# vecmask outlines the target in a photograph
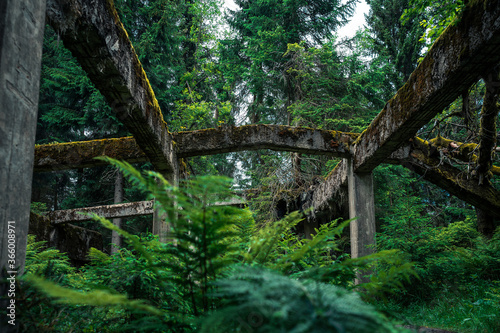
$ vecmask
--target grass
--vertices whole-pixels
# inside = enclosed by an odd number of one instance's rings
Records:
[[[460,333],[496,333],[500,332],[500,281],[490,281],[478,280],[472,283],[465,285],[458,285],[454,287],[444,287],[435,297],[425,300],[419,299],[409,302],[404,305],[400,302],[390,301],[380,306],[382,310],[387,312],[400,319],[400,323],[421,326],[444,329]]]

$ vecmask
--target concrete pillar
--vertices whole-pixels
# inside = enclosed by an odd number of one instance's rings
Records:
[[[153,227],[152,233],[159,236],[159,242],[165,243],[172,240],[171,235],[171,224],[165,221],[165,219],[158,211],[158,209],[155,209],[153,215]],[[171,184],[178,186],[179,184],[179,172],[177,167],[176,171],[166,176],[167,181]],[[178,163],[174,164],[178,166]]]
[[[350,225],[351,253],[351,258],[359,258],[374,253],[375,237],[375,231],[376,227],[375,220],[373,178],[371,173],[364,174],[354,173],[352,159],[348,159],[348,185],[349,207],[349,216],[351,219],[356,218]],[[369,272],[361,272],[358,276],[356,283],[365,282],[365,279],[360,277]]]
[[[35,136],[37,115],[41,61],[45,21],[45,0],[0,0],[0,267],[14,273],[8,273],[9,277],[13,275],[18,276],[23,272],[24,267],[30,208]],[[17,321],[12,322],[17,326],[7,323],[10,318],[4,315],[7,304],[11,304],[12,297],[6,296],[13,284],[0,284],[0,332],[16,331],[18,326]]]

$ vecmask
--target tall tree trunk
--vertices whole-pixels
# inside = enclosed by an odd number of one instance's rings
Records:
[[[497,105],[500,93],[500,86],[499,69],[498,67],[490,72],[488,76],[484,78],[486,87],[481,113],[479,150],[476,170],[479,184],[487,183],[491,174],[490,170],[493,162],[492,155],[496,145],[497,139],[496,122],[499,110]]]
[[[114,203],[121,203],[124,199],[123,191],[124,185],[124,181],[122,172],[117,172],[115,180]],[[117,232],[113,230],[112,232],[111,247],[111,254],[117,253],[120,246],[121,248],[121,236]],[[121,229],[122,218],[113,218],[113,224]]]
[[[467,131],[467,139],[470,140],[474,134],[473,128],[471,128],[472,117],[470,105],[470,97],[469,90],[465,90],[462,94],[462,115]]]
[[[498,67],[490,72],[488,76],[484,78],[486,87],[481,113],[479,150],[476,171],[479,185],[487,184],[491,174],[490,170],[493,164],[492,154],[497,142],[496,123],[499,110],[497,105],[500,93],[500,86],[499,69]],[[476,208],[478,231],[488,238],[491,238],[495,230],[495,219],[486,211]]]
[[[477,225],[478,231],[486,237],[486,238],[491,239],[495,231],[496,227],[495,218],[486,211],[478,208],[476,208],[477,221]]]
[[[184,40],[182,44],[183,50],[183,55],[186,72],[193,72],[196,66],[196,57],[197,43],[193,39],[191,32],[195,19],[194,15],[192,13],[192,8],[193,2],[188,0],[185,4],[184,22],[182,27],[184,31]]]

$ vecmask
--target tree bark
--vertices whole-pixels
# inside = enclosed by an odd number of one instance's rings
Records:
[[[481,209],[476,207],[477,223],[477,227],[478,231],[486,237],[486,238],[491,239],[495,231],[496,227],[496,222],[495,217],[490,214],[487,210]]]
[[[477,170],[478,184],[481,185],[489,180],[491,174],[490,169],[492,168],[493,162],[492,154],[497,142],[496,121],[499,110],[497,105],[500,92],[500,86],[499,71],[498,67],[491,71],[488,76],[484,78],[486,87],[481,114],[481,123],[479,149],[476,172]]]
[[[123,191],[124,189],[124,181],[122,172],[117,172],[115,180],[114,203],[116,204],[121,203],[124,199]],[[112,232],[111,247],[111,254],[117,253],[119,248],[121,245],[121,237],[117,232],[113,230]],[[113,218],[113,224],[119,228],[121,228],[121,223],[122,225],[123,219],[121,218]]]

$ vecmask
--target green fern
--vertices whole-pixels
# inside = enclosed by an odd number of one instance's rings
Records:
[[[40,275],[58,277],[65,275],[74,273],[75,269],[71,265],[70,261],[66,254],[61,253],[58,249],[50,248],[46,249],[46,241],[42,241],[36,242],[34,235],[29,234],[28,237],[26,253],[26,273]]]
[[[73,290],[69,288],[62,287],[57,284],[33,275],[28,275],[25,279],[36,287],[48,296],[58,299],[57,301],[65,304],[103,306],[117,306],[141,311],[145,311],[158,316],[163,316],[162,312],[154,307],[147,305],[142,301],[133,300],[129,300],[123,295],[110,293],[105,291],[99,290],[85,293]]]
[[[396,328],[383,316],[377,312],[375,308],[363,302],[359,295],[336,286],[310,281],[301,282],[265,269],[253,267],[240,267],[230,278],[222,280],[217,283],[218,289],[217,296],[223,300],[223,304],[218,311],[214,312],[203,321],[201,332],[227,332],[231,331],[276,332],[303,332],[312,333],[316,332],[375,333],[400,332],[407,331]]]

